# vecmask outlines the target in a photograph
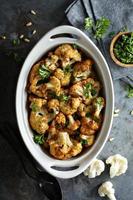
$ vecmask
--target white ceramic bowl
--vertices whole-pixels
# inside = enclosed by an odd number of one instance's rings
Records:
[[[60,26],[55,28],[50,31],[36,44],[27,57],[23,65],[18,81],[16,93],[16,112],[19,129],[24,142],[28,149],[32,155],[41,166],[45,170],[55,177],[63,178],[65,179],[74,177],[80,174],[89,166],[91,162],[101,151],[108,137],[111,128],[113,115],[114,105],[114,98],[113,85],[109,69],[107,64],[102,54],[95,45],[83,32],[78,29],[71,26]],[[76,44],[86,52],[90,56],[93,58],[96,64],[96,70],[100,80],[101,80],[103,87],[103,94],[106,100],[106,105],[103,124],[96,141],[94,145],[92,146],[90,150],[85,151],[84,153],[77,157],[64,161],[53,158],[43,151],[42,150],[39,145],[35,144],[33,140],[33,134],[28,122],[28,112],[26,107],[27,95],[26,89],[27,79],[30,70],[33,64],[39,60],[44,54],[53,48],[63,43],[67,43]],[[70,36],[65,37],[60,34],[71,34],[75,37],[68,37]]]

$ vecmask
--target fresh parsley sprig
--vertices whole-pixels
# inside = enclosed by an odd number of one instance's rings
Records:
[[[98,19],[97,20],[95,24],[93,20],[91,19],[93,18],[88,17],[86,18],[85,18],[84,22],[84,26],[85,30],[89,30],[93,28],[94,33],[93,33],[95,38],[98,39],[99,39],[103,38],[109,28],[110,24],[110,20],[104,17],[102,17]]]

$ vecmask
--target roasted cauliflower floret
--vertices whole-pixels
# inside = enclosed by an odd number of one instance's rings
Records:
[[[56,117],[55,119],[55,123],[56,123],[63,126],[66,124],[66,118],[64,114],[60,112]]]
[[[30,95],[29,100],[31,103],[30,105],[31,111],[30,115],[29,120],[31,126],[36,132],[40,134],[44,134],[49,127],[48,125],[48,121],[49,119],[47,113],[48,115],[48,113],[45,107],[43,106],[46,105],[46,100],[40,98],[36,98],[32,96],[31,97]]]
[[[68,115],[69,123],[67,127],[68,128],[71,130],[73,130],[73,131],[78,129],[80,125],[80,121],[78,120],[74,120],[73,116],[72,115]]]
[[[80,127],[81,134],[87,135],[91,135],[95,134],[97,130],[101,127],[101,120],[100,119],[96,119],[96,121],[88,117],[83,117],[81,121],[81,129]]]
[[[60,80],[62,86],[66,86],[69,85],[71,77],[71,73],[67,72],[67,73],[62,70],[63,69],[57,68],[54,73],[54,76]]]
[[[52,76],[51,75],[50,80],[49,82],[45,84],[46,88],[46,90],[51,90],[55,92],[57,96],[60,95],[61,87],[60,80],[55,77],[56,76]]]
[[[74,67],[73,75],[74,77],[74,82],[77,82],[82,80],[88,78],[89,74],[90,75],[92,68],[93,62],[94,64],[93,60],[89,59],[82,61],[75,64]]]
[[[105,101],[103,97],[99,97],[95,98],[93,102],[93,106],[95,111],[94,112],[94,116],[96,116],[98,118],[101,112],[101,111],[105,106]]]
[[[48,101],[48,108],[51,112],[52,110],[55,115],[59,113],[59,101],[56,99],[52,99]]]
[[[49,56],[45,59],[45,63],[46,67],[48,67],[49,70],[54,71],[58,66],[58,59],[59,59],[57,55],[54,55],[54,54],[50,52],[48,55]]]
[[[81,101],[80,98],[71,98],[66,102],[64,101],[60,102],[60,109],[63,113],[67,115],[71,115],[75,113],[77,110],[79,106]]]
[[[66,132],[60,132],[59,131],[57,140],[50,140],[49,144],[50,146],[50,150],[51,156],[52,154],[55,158],[60,159],[66,159],[72,156],[69,153],[73,145],[69,137],[69,134]]]
[[[77,61],[81,61],[81,56],[77,49],[73,49],[71,45],[67,44],[62,44],[64,45],[60,45],[55,51],[55,55],[57,55],[59,59],[60,61],[61,59],[61,63],[63,68],[67,66],[68,65],[70,65]]]
[[[88,116],[87,117],[91,116],[92,112],[93,112],[93,108],[92,105],[86,105],[83,103],[81,103],[78,109],[78,111],[82,117]]]
[[[77,83],[71,86],[70,91],[70,95],[75,96],[73,97],[77,97],[81,96],[82,98],[83,94],[83,90],[82,83],[80,82]]]
[[[76,140],[72,140],[73,144],[73,145],[70,152],[71,158],[73,155],[73,157],[77,155],[81,152],[83,148],[81,143]]]
[[[86,135],[80,134],[81,143],[86,147],[91,146],[94,144],[95,139],[95,135]]]
[[[45,88],[43,83],[42,82],[42,78],[39,73],[39,69],[41,69],[41,66],[44,65],[44,61],[41,61],[39,62],[33,66],[30,72],[29,77],[29,82],[27,88],[28,88],[28,92],[31,93],[32,93],[40,97],[44,97],[45,93]],[[48,70],[46,76],[49,77],[50,73],[49,74]]]

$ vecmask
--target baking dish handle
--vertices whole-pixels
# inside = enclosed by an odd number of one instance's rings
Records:
[[[59,26],[55,28],[48,32],[45,36],[45,38],[48,38],[46,39],[52,42],[57,41],[59,41],[62,37],[64,40],[64,37],[67,38],[69,38],[69,40],[74,42],[78,40],[79,41],[83,40],[83,39],[85,35],[83,32],[76,28],[72,26],[66,25],[61,25],[63,26]],[[61,36],[61,33],[62,34],[71,34],[71,37],[67,36],[62,36],[64,35]]]

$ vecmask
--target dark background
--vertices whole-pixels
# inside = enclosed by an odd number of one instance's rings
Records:
[[[6,40],[0,40],[0,200],[44,200],[46,199],[35,182],[26,175],[23,169],[22,165],[17,156],[17,155],[10,146],[7,141],[10,137],[10,132],[5,128],[9,123],[14,127],[16,127],[15,107],[15,93],[18,76],[21,69],[22,63],[23,60],[35,43],[50,29],[58,25],[67,23],[64,12],[67,7],[73,0],[28,0],[30,1],[22,0],[0,0],[0,35],[5,34],[7,38]],[[114,83],[116,99],[116,107],[121,109],[121,114],[118,119],[114,119],[113,128],[111,134],[115,139],[112,144],[108,142],[105,147],[100,156],[103,160],[109,156],[110,154],[119,153],[127,157],[129,161],[129,168],[126,174],[118,178],[117,177],[112,180],[116,189],[116,195],[119,200],[131,200],[133,195],[133,185],[132,176],[133,172],[132,168],[133,160],[133,136],[132,132],[133,128],[133,119],[129,114],[130,110],[133,109],[132,99],[127,99],[126,96],[125,85],[119,81],[115,82]],[[70,180],[59,180],[63,191],[64,200],[96,200],[100,199],[97,194],[97,189],[102,182],[109,179],[108,173],[108,169],[107,167],[105,173],[101,176],[94,179],[89,179],[82,175],[79,176]],[[19,46],[13,46],[11,40],[17,36],[24,33],[26,37],[30,37],[31,43],[26,43],[22,42]],[[18,53],[16,54],[23,59],[19,62],[14,61],[14,53]],[[26,28],[24,25],[29,21],[33,21],[33,26]],[[37,14],[36,16],[29,14],[30,9],[36,10]],[[37,33],[33,36],[31,36],[31,31],[36,29]],[[7,139],[2,138],[4,134]],[[20,150],[18,144],[17,147],[18,151]],[[18,136],[19,138],[19,132],[17,132]]]

